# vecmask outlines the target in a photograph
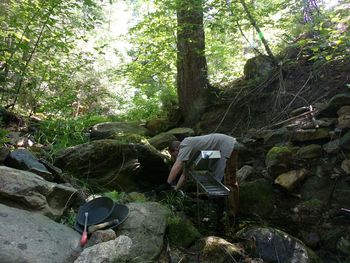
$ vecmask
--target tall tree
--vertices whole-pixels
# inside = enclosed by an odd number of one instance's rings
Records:
[[[192,123],[199,119],[200,114],[204,112],[207,102],[208,93],[207,66],[205,55],[205,38],[203,26],[203,0],[179,0],[177,8],[177,21],[178,25],[177,38],[177,86],[179,102],[180,107],[186,123]]]

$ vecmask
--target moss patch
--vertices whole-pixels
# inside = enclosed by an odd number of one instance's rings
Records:
[[[240,204],[239,213],[247,215],[252,214],[256,214],[261,216],[265,216],[269,215],[272,211],[274,206],[274,202],[273,189],[272,184],[268,181],[264,179],[259,179],[252,182],[245,183],[240,186]]]
[[[176,216],[176,217],[169,218],[168,223],[168,227],[169,237],[170,243],[176,246],[185,247],[187,247],[193,243],[196,239],[200,237],[200,234],[196,228],[194,227],[190,221],[186,220]]]

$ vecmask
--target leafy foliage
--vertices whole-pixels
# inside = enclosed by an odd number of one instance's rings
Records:
[[[165,0],[143,1],[139,0],[121,1],[133,8],[133,24],[125,39],[129,43],[127,59],[116,51],[121,63],[117,68],[100,68],[109,42],[116,39],[101,36],[95,41],[90,50],[80,48],[90,44],[89,40],[101,31],[106,20],[103,7],[109,5],[108,1],[80,0],[65,1],[59,0],[19,0],[4,0],[0,4],[0,104],[20,111],[29,115],[37,113],[43,113],[47,118],[43,123],[38,137],[42,143],[53,143],[55,149],[86,141],[84,131],[99,118],[94,116],[106,116],[116,112],[118,120],[145,120],[166,115],[177,106],[176,74],[177,52],[176,1]],[[267,0],[245,1],[249,11],[263,32],[259,35],[256,31],[240,1],[207,0],[204,7],[206,47],[205,53],[208,66],[209,79],[212,85],[222,86],[241,76],[244,63],[250,57],[266,53],[260,40],[261,34],[268,40],[274,53],[278,54],[287,47],[293,47],[301,51],[298,55],[311,63],[316,62],[322,63],[342,58],[349,54],[349,5],[347,0],[339,0],[330,8],[328,1],[320,0]],[[113,90],[117,85],[120,91]],[[76,118],[82,115],[86,117]]]
[[[53,154],[61,149],[83,143],[87,142],[89,138],[87,133],[89,128],[98,123],[111,121],[115,121],[119,120],[112,116],[111,117],[95,116],[82,116],[77,118],[58,118],[48,119],[43,121],[39,123],[38,131],[35,135],[37,141],[45,145],[52,145],[51,153]]]

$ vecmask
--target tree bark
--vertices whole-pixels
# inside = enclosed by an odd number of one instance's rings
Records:
[[[177,21],[178,25],[177,38],[177,89],[179,100],[179,104],[186,124],[192,124],[196,122],[204,111],[207,104],[208,93],[207,66],[205,55],[205,38],[203,26],[203,0],[180,0],[177,7]]]

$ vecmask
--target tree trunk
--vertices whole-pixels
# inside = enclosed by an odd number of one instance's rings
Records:
[[[180,108],[184,117],[185,123],[192,124],[196,122],[204,111],[207,104],[208,93],[207,66],[205,55],[205,39],[203,25],[203,0],[180,0],[177,9],[177,21],[178,25],[177,40],[177,89]]]

